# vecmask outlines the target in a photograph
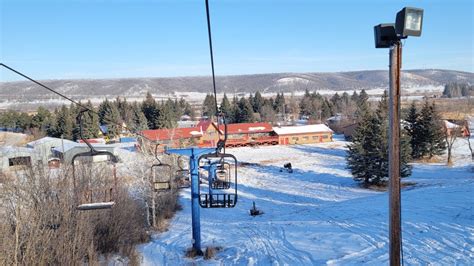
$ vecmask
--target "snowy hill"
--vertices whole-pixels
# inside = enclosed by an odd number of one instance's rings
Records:
[[[354,264],[383,265],[388,263],[388,192],[378,192],[362,189],[355,184],[345,166],[345,141],[339,140],[331,143],[308,145],[228,149],[241,161],[255,164],[239,168],[239,201],[235,209],[201,209],[201,227],[203,246],[219,246],[223,248],[214,259],[206,261],[201,258],[194,262],[184,257],[185,250],[191,246],[191,225],[190,194],[188,189],[182,192],[181,204],[184,208],[172,221],[169,231],[154,236],[152,241],[139,247],[143,265],[178,265],[195,263],[204,265],[319,265],[323,264],[342,265]],[[474,263],[474,176],[469,154],[465,140],[459,140],[454,150],[456,166],[451,168],[440,164],[423,165],[415,164],[412,176],[404,181],[417,182],[414,186],[402,190],[403,246],[405,263],[411,265],[424,265],[428,264],[451,265],[455,264],[468,265]],[[251,217],[248,213],[253,201],[265,213],[261,216]],[[285,162],[291,162],[295,171],[292,175],[278,170]]]
[[[310,90],[331,90],[335,91],[385,88],[388,87],[388,72],[380,70],[322,73],[276,73],[245,75],[218,76],[216,81],[219,92],[235,93],[256,92],[286,92]],[[202,76],[196,77],[179,77],[161,78],[157,77],[143,78],[97,79],[82,79],[76,80],[66,79],[41,81],[46,85],[76,99],[87,99],[92,96],[101,98],[106,97],[113,98],[117,96],[126,97],[143,97],[147,91],[156,95],[173,95],[177,93],[189,93],[193,92],[210,93],[212,85],[210,77]],[[404,70],[402,76],[402,83],[405,88],[429,86],[443,86],[448,82],[474,83],[474,73],[449,70]],[[49,99],[54,95],[28,81],[10,82],[4,82],[0,81],[0,98],[12,100],[27,100]]]

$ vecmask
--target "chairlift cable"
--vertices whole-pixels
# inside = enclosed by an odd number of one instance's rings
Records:
[[[215,78],[215,71],[213,53],[212,39],[211,28],[210,16],[209,5],[209,0],[205,0],[208,34],[210,56],[212,75],[213,88],[214,98],[215,109],[217,121],[217,125],[219,140],[216,152],[219,152],[222,148],[225,154],[225,143],[227,139],[227,127],[224,115],[220,116],[217,99],[217,92]],[[224,140],[220,137],[222,134],[219,128],[221,121],[225,128],[224,131]],[[222,122],[221,120],[222,117]]]
[[[208,0],[205,1],[206,7],[207,23],[208,33],[209,45],[210,53],[211,67],[212,73],[213,89],[216,112],[216,116],[220,115],[219,114],[219,111],[217,103],[217,94],[215,78],[214,62],[213,55],[213,49],[212,42],[211,27],[210,18],[209,5]]]
[[[32,82],[53,93],[59,96],[84,109],[97,115],[99,115],[100,114],[96,111],[77,101],[72,99],[69,97],[49,87],[38,81],[19,71],[10,67],[3,63],[0,63],[0,67],[1,66]],[[117,122],[107,118],[104,119],[117,126],[128,130],[133,134],[137,135],[151,142],[155,142],[144,135],[138,132],[138,130],[134,130]]]

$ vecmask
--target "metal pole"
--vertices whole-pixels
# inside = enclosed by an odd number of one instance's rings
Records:
[[[201,244],[200,221],[200,210],[198,189],[199,189],[198,163],[198,157],[196,157],[194,147],[191,151],[190,162],[191,177],[191,181],[192,215],[192,236],[193,248],[197,253],[198,255],[202,255]]]
[[[400,200],[400,60],[401,46],[398,40],[390,49],[390,71],[389,81],[390,85],[389,100],[389,182],[389,244],[390,266],[396,266],[400,265],[401,237]]]
[[[155,176],[156,172],[156,169],[154,173],[152,168],[151,172],[152,170],[152,225],[155,229],[156,227],[156,204],[155,197],[156,199],[156,194],[154,186],[156,180]]]

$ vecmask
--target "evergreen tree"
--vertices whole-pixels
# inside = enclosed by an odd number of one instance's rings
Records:
[[[388,117],[388,102],[387,95],[385,92],[379,103],[375,114],[369,111],[365,112],[361,112],[362,117],[359,117],[358,125],[353,135],[353,142],[348,146],[347,163],[355,180],[362,181],[364,185],[379,184],[383,183],[388,177],[388,132],[389,128]],[[410,149],[409,140],[406,133],[403,131],[401,137],[400,159],[401,177],[405,177],[411,175],[411,167],[408,163],[410,159]]]
[[[220,107],[220,112],[222,112],[226,119],[227,120],[232,120],[232,107],[225,93],[224,94]]]
[[[241,123],[254,122],[253,109],[249,101],[244,97],[242,97],[239,101],[238,105],[240,111],[238,115],[238,123]]]
[[[148,129],[148,122],[146,118],[139,105],[136,102],[131,105],[131,110],[132,116],[129,127],[134,131],[140,131]]]
[[[177,119],[173,109],[173,101],[169,99],[168,99],[166,103],[162,103],[159,108],[158,116],[156,122],[157,129],[158,128],[166,128],[168,129],[175,128],[177,124]]]
[[[254,96],[252,104],[254,112],[261,113],[261,109],[262,109],[264,103],[264,99],[259,91],[258,90],[255,94],[255,98]]]
[[[416,106],[414,102],[412,102],[407,115],[406,120],[405,118],[406,123],[404,127],[408,136],[410,137],[411,155],[412,158],[415,159],[421,158],[423,155],[421,151],[424,137],[419,123],[419,115],[417,111]]]
[[[130,123],[133,114],[132,113],[131,105],[127,102],[126,98],[125,97],[122,101],[120,98],[121,97],[117,97],[115,101],[113,103],[118,111],[120,115],[120,120],[126,123],[126,124]]]
[[[232,114],[230,118],[228,119],[229,123],[239,123],[239,118],[241,111],[238,103],[238,99],[237,96],[234,95],[232,102]]]
[[[107,134],[111,137],[113,138],[119,136],[121,131],[121,127],[119,126],[122,122],[120,113],[117,107],[117,105],[112,103],[107,100],[109,99],[105,99],[99,106],[98,110],[99,116],[99,121],[100,125],[104,125],[107,126]]]
[[[358,120],[364,117],[366,113],[370,112],[370,107],[368,101],[368,94],[364,91],[366,90],[362,90],[360,94],[358,95],[357,100],[357,109],[355,114],[355,118]],[[354,94],[356,94],[355,91]]]
[[[274,102],[274,110],[279,114],[284,114],[285,112],[285,100],[284,95],[282,92],[280,95],[278,92]]]
[[[305,94],[302,99],[301,99],[299,104],[300,106],[300,111],[301,115],[308,116],[309,116],[314,113],[316,113],[312,110],[313,108],[311,107],[313,107],[311,95],[310,96],[308,89],[307,91],[306,89]]]
[[[374,116],[370,113],[364,113],[364,116],[360,117],[358,124],[352,137],[352,144],[348,145],[348,150],[346,159],[347,161],[347,166],[356,181],[362,181],[365,185],[369,185],[375,182],[380,178],[374,179],[374,167],[373,165],[375,154],[376,145],[373,139],[378,136],[374,132]]]
[[[343,105],[342,100],[342,99],[337,92],[331,97],[331,99],[330,100],[332,104],[334,113],[338,113],[342,112]]]
[[[422,156],[428,156],[430,159],[434,156],[443,154],[446,148],[446,144],[445,139],[442,122],[437,111],[434,103],[430,105],[426,100],[424,105],[420,112],[419,122],[420,128],[420,133],[418,133],[422,136],[422,144],[420,150]]]
[[[324,119],[328,118],[335,114],[334,113],[332,105],[327,99],[325,99],[322,101],[321,110],[321,120],[326,120]],[[322,121],[321,122],[322,124]]]
[[[158,128],[157,121],[159,113],[158,105],[152,95],[148,92],[145,99],[142,104],[142,110],[147,120],[149,130],[150,129],[156,129]]]
[[[42,132],[48,132],[49,128],[51,128],[53,123],[52,119],[52,115],[50,111],[45,108],[40,106],[39,108],[38,106],[37,112],[32,118],[31,126],[35,128],[37,128]]]
[[[96,138],[99,136],[100,130],[99,126],[100,122],[99,121],[99,117],[95,112],[89,111],[88,112],[84,112],[82,116],[83,126],[82,130],[83,136],[85,139]],[[76,118],[76,123],[75,127],[73,131],[73,139],[75,140],[80,139],[80,132],[79,113]],[[89,100],[85,105],[89,110],[94,110],[92,104]]]
[[[70,110],[64,105],[62,105],[60,109],[56,109],[55,114],[55,120],[54,124],[53,129],[50,130],[48,135],[60,138],[61,137],[65,139],[73,139],[73,130],[75,126],[74,120],[71,119],[71,117]]]
[[[204,100],[203,105],[203,109],[202,111],[204,116],[210,117],[215,116],[216,112],[216,105],[214,96],[210,94],[207,94]]]
[[[351,96],[351,99],[352,101],[357,103],[359,100],[359,96],[355,90]]]

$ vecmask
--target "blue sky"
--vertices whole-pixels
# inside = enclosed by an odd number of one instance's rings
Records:
[[[388,64],[388,49],[374,49],[373,26],[380,23],[394,22],[396,12],[406,5],[425,8],[423,34],[420,38],[413,37],[406,40],[403,53],[403,69],[438,68],[474,72],[473,65],[474,50],[473,39],[473,1],[468,0],[438,1],[398,1],[390,0],[334,1],[271,0],[256,1],[244,0],[210,0],[216,75],[282,72],[327,72],[378,69],[386,69]],[[82,78],[156,77],[177,76],[210,75],[210,68],[204,0],[149,1],[143,0],[35,0],[0,0],[0,61],[39,79]],[[0,81],[22,80],[4,70],[0,70]]]

